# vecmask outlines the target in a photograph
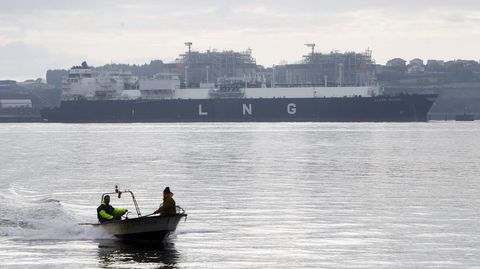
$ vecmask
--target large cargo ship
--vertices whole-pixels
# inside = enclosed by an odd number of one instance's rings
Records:
[[[85,65],[70,70],[69,75],[64,82],[63,99],[58,107],[42,109],[41,113],[43,118],[50,122],[228,122],[262,122],[303,121],[326,122],[399,122],[428,121],[427,114],[438,95],[432,94],[411,94],[385,95],[379,86],[339,87],[275,87],[251,87],[241,78],[220,79],[216,84],[206,83],[197,88],[181,88],[178,74],[158,74],[151,78],[138,78],[127,72],[102,72],[94,71]]]

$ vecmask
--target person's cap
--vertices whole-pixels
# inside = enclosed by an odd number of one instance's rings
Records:
[[[108,195],[106,195],[105,194],[104,199],[109,198],[111,197]]]
[[[171,193],[170,188],[168,187],[166,187],[163,192],[166,193]]]

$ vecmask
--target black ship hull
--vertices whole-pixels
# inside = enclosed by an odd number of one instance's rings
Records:
[[[76,100],[62,101],[60,106],[55,108],[46,108],[41,111],[42,117],[50,122],[299,122],[303,121],[322,122],[404,122],[427,121],[427,114],[436,98],[436,94],[405,94],[403,95],[393,96],[322,98],[265,98],[251,99],[247,98],[217,99],[171,99],[151,100],[147,99],[127,100]]]

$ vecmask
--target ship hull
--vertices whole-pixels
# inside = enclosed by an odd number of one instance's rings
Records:
[[[78,100],[62,101],[60,106],[55,108],[48,108],[41,111],[42,117],[50,122],[303,122],[307,121],[318,122],[404,122],[427,121],[427,115],[437,96],[433,94],[407,94],[395,96],[320,98],[270,98],[206,99],[173,99],[151,100],[146,99],[130,100]]]

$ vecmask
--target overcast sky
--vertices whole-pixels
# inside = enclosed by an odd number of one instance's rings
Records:
[[[142,64],[154,59],[161,59],[169,63],[185,50],[184,41],[193,41],[193,49],[203,51],[209,49],[231,49],[241,51],[251,48],[258,64],[269,66],[285,61],[293,64],[309,51],[304,43],[317,43],[317,51],[328,52],[332,50],[361,52],[370,48],[377,63],[385,63],[388,59],[399,57],[409,60],[416,57],[424,59],[480,59],[480,0],[410,0],[396,1],[374,0],[269,0],[263,1],[255,0],[178,0],[174,1],[152,0],[83,0],[79,1],[61,0],[0,0],[0,79],[22,79],[44,77],[47,69],[68,68],[85,60],[92,65],[101,65],[112,62]]]

